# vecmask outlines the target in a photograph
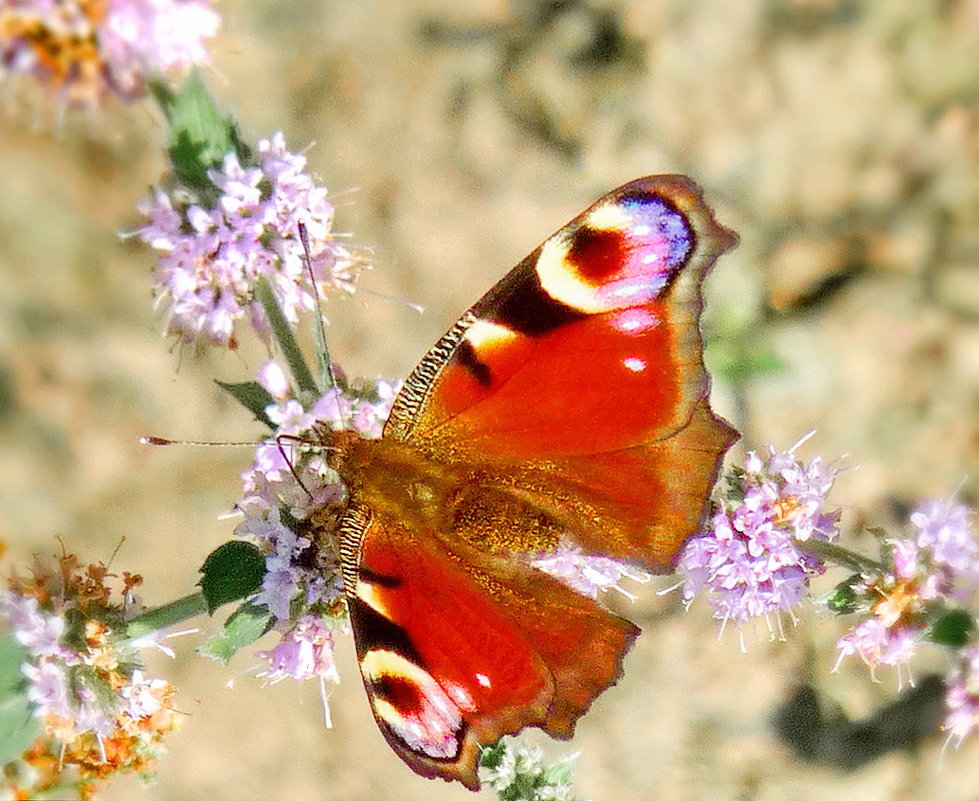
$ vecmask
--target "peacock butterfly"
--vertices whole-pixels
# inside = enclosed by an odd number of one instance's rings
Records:
[[[658,176],[632,181],[601,198],[530,254],[460,318],[427,354],[405,382],[380,439],[366,440],[351,432],[333,432],[328,457],[348,486],[347,505],[334,531],[360,668],[376,722],[391,747],[417,773],[478,787],[478,749],[530,725],[567,739],[596,696],[614,683],[639,628],[530,564],[532,557],[554,552],[562,542],[654,572],[668,572],[683,542],[701,526],[723,455],[738,435],[710,409],[699,322],[702,306],[701,281],[719,255],[736,245],[737,236],[716,222],[698,187],[684,176]]]

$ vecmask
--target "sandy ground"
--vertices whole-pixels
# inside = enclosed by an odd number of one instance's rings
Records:
[[[225,17],[207,80],[252,137],[283,131],[296,150],[312,142],[309,164],[338,197],[338,227],[375,254],[359,295],[327,301],[332,351],[352,374],[403,376],[449,323],[504,271],[594,198],[630,178],[657,172],[686,172],[704,185],[721,221],[740,232],[743,244],[717,266],[707,288],[716,407],[744,431],[747,446],[790,445],[809,429],[819,430],[801,454],[847,458],[835,492],[850,541],[870,546],[865,525],[896,526],[917,498],[952,495],[976,503],[979,442],[979,1],[911,3],[846,0],[691,0],[570,2],[545,25],[539,3],[368,0],[357,2],[252,2],[220,4]],[[217,517],[234,503],[249,453],[240,449],[149,448],[136,443],[141,433],[225,441],[255,436],[255,427],[210,381],[247,379],[265,358],[257,349],[198,358],[168,350],[149,292],[150,253],[115,234],[137,223],[133,203],[162,170],[161,126],[148,106],[76,115],[52,131],[8,97],[0,121],[0,536],[11,548],[6,563],[56,549],[56,535],[86,560],[106,560],[124,537],[114,566],[142,572],[151,605],[191,591],[204,555],[228,538],[233,522]],[[772,735],[770,716],[801,681],[810,681],[848,716],[864,716],[896,695],[897,676],[884,670],[875,685],[858,665],[830,675],[840,623],[805,610],[784,643],[750,631],[745,655],[731,632],[719,639],[703,606],[684,613],[675,595],[657,596],[666,581],[645,587],[627,613],[645,627],[622,682],[598,701],[567,748],[581,751],[578,790],[591,799],[975,799],[979,742],[942,754],[941,734],[854,771],[804,763]],[[197,658],[189,635],[176,662],[153,661],[179,687],[178,707],[188,715],[152,788],[122,779],[105,794],[106,799],[462,799],[465,790],[415,777],[388,750],[370,719],[348,641],[339,646],[343,681],[331,698],[334,728],[324,731],[317,689],[285,682],[264,690],[248,674],[245,654],[229,670]],[[747,376],[731,368],[752,359],[780,361],[780,370]],[[405,301],[426,306],[421,317]]]

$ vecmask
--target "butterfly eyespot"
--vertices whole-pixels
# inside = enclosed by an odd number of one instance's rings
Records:
[[[361,658],[361,668],[366,683],[372,691],[372,702],[375,713],[408,748],[434,758],[444,759],[454,757],[459,751],[459,736],[464,728],[461,708],[471,708],[471,700],[460,687],[453,698],[423,669],[396,653],[385,650],[371,650]]]
[[[552,298],[582,312],[597,313],[638,306],[652,301],[662,292],[685,262],[692,248],[694,239],[685,217],[675,208],[658,198],[633,195],[627,201],[600,205],[585,215],[580,226],[570,226],[568,236],[555,236],[542,247],[537,267],[542,287]]]

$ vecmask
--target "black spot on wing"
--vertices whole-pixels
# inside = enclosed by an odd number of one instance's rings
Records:
[[[391,651],[398,654],[414,664],[424,668],[424,663],[412,643],[406,631],[401,627],[386,618],[358,597],[348,597],[347,601],[358,657],[362,658],[368,651],[379,649]]]
[[[506,277],[497,288],[472,310],[478,317],[506,327],[518,333],[533,337],[540,336],[565,324],[587,317],[587,313],[577,310],[553,298],[545,292],[540,283],[536,268],[539,250],[523,262]]]
[[[492,375],[488,365],[481,361],[475,348],[468,340],[462,339],[452,356],[452,361],[464,369],[480,384],[485,387],[489,387],[492,383]]]
[[[395,588],[403,584],[402,580],[396,577],[389,576],[375,572],[367,568],[361,567],[358,570],[358,579],[367,583],[386,588]]]

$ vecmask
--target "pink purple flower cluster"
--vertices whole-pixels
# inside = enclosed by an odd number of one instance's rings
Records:
[[[910,538],[885,540],[886,558],[883,571],[863,573],[853,587],[855,603],[867,616],[839,639],[837,668],[846,656],[856,655],[873,671],[880,665],[896,667],[900,680],[912,681],[909,663],[919,646],[927,642],[930,626],[953,610],[965,611],[974,631],[974,607],[979,594],[979,545],[972,527],[972,513],[966,506],[941,500],[930,500],[919,504],[909,516],[913,534]],[[971,640],[954,655],[955,666],[948,679],[946,731],[959,742],[979,726],[979,645],[975,644],[972,631],[962,633]]]
[[[104,670],[121,657],[115,651],[111,641],[112,634],[106,626],[95,621],[87,622],[84,634],[89,648],[81,650],[62,644],[65,631],[65,615],[67,608],[43,610],[35,599],[9,591],[0,595],[0,616],[8,619],[14,637],[29,651],[30,661],[24,664],[23,672],[28,681],[27,696],[39,718],[56,718],[62,731],[67,725],[74,737],[90,731],[101,737],[107,737],[119,727],[119,718],[136,722],[154,714],[162,708],[161,695],[170,693],[168,683],[160,679],[147,679],[140,670],[131,671],[113,698],[114,704],[106,706],[105,695],[70,680],[72,668],[92,668]]]
[[[205,0],[5,0],[0,9],[0,78],[18,75],[29,75],[39,80],[69,105],[88,106],[97,104],[109,93],[130,102],[146,94],[147,80],[155,76],[183,73],[192,65],[207,62],[203,40],[215,34],[220,19]]]
[[[778,453],[769,445],[767,456],[749,452],[743,470],[737,472],[737,488],[732,497],[721,502],[708,523],[707,532],[689,541],[680,556],[677,567],[684,577],[682,591],[685,602],[690,603],[697,593],[704,592],[716,618],[741,624],[749,620],[792,609],[806,594],[811,578],[825,571],[823,562],[815,555],[799,547],[797,543],[813,539],[831,541],[837,537],[838,511],[825,512],[823,508],[836,474],[817,457],[807,464],[796,459],[793,450]]]
[[[870,615],[839,639],[840,656],[837,665],[847,656],[858,655],[872,670],[881,665],[900,667],[908,664],[933,617],[933,609],[952,604],[968,605],[974,600],[979,579],[979,545],[970,528],[969,511],[965,506],[941,501],[926,501],[918,506],[909,518],[916,532],[914,538],[885,541],[888,561],[886,569],[879,573],[864,573],[853,587],[858,604],[862,604]]]
[[[323,680],[340,681],[333,658],[334,641],[332,632],[320,615],[303,615],[286,629],[279,644],[269,651],[260,651],[258,656],[267,660],[270,665],[263,675],[270,684],[285,678],[292,678],[298,680],[317,677]]]
[[[334,552],[313,539],[309,516],[340,504],[346,495],[338,474],[326,463],[324,431],[348,427],[367,438],[379,437],[399,386],[385,381],[341,383],[310,405],[308,412],[290,393],[287,379],[275,362],[268,362],[259,372],[259,381],[278,401],[266,408],[266,415],[279,426],[274,436],[258,445],[252,466],[242,475],[244,494],[237,507],[246,516],[235,532],[258,542],[266,554],[266,572],[256,602],[267,606],[277,620],[276,629],[283,637],[278,647],[260,654],[271,663],[266,675],[273,681],[288,675],[300,679],[316,676],[336,679],[332,658],[332,637],[323,622],[324,618],[342,619],[342,583]]]
[[[140,667],[140,648],[153,645],[172,655],[155,634],[141,641],[127,640],[123,623],[140,609],[131,591],[142,579],[125,573],[122,602],[112,601],[107,579],[117,578],[101,565],[80,566],[74,557],[65,553],[54,571],[42,560],[37,560],[30,578],[13,577],[10,589],[0,594],[0,618],[27,653],[21,671],[26,681],[25,695],[41,722],[41,734],[20,760],[31,769],[23,773],[31,780],[16,797],[46,797],[52,787],[65,785],[64,767],[75,766],[81,797],[91,797],[91,783],[113,773],[134,771],[149,775],[163,738],[177,724],[171,704],[173,688],[166,680],[147,677]]]
[[[127,677],[118,673],[120,657],[112,641],[112,633],[105,625],[93,620],[86,622],[84,634],[88,648],[80,650],[62,644],[67,608],[43,610],[35,598],[9,591],[0,595],[0,616],[8,620],[14,636],[29,652],[31,660],[23,665],[23,672],[28,681],[27,695],[39,717],[45,718],[64,735],[70,733],[72,737],[93,731],[98,737],[107,737],[120,727],[120,721],[139,721],[159,712],[170,691],[168,683],[162,680],[146,678],[141,670],[133,670]],[[121,684],[111,697],[71,679],[73,669],[111,673]],[[112,698],[112,704],[106,704],[106,697]]]
[[[150,221],[136,232],[142,240],[162,253],[154,273],[157,294],[169,301],[166,330],[186,343],[201,341],[232,348],[237,345],[237,328],[245,320],[268,342],[269,329],[261,306],[254,295],[257,279],[265,278],[289,323],[296,324],[300,311],[315,309],[316,298],[337,287],[350,291],[362,262],[332,234],[334,208],[325,191],[306,171],[306,156],[288,151],[281,133],[258,143],[255,164],[242,164],[235,153],[226,154],[222,167],[207,172],[217,194],[215,201],[206,201],[185,188],[169,192],[159,187],[138,208]],[[311,250],[308,267],[298,232],[300,222],[307,227]]]

